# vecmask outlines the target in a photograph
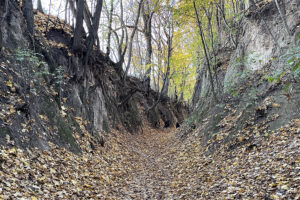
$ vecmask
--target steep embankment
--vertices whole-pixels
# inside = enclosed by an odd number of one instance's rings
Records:
[[[148,93],[144,91],[142,81],[136,78],[130,77],[125,81],[121,80],[122,71],[118,65],[114,63],[101,52],[94,50],[89,57],[88,63],[84,63],[85,50],[76,53],[72,51],[72,28],[56,17],[44,15],[36,10],[35,15],[35,35],[32,39],[26,31],[24,20],[17,1],[10,1],[9,8],[3,24],[3,43],[4,47],[0,57],[1,69],[0,80],[1,84],[0,89],[0,144],[18,147],[25,149],[36,147],[43,150],[50,149],[49,142],[62,146],[73,152],[78,153],[82,152],[78,138],[85,137],[80,127],[79,123],[86,128],[87,132],[92,136],[86,142],[91,152],[96,146],[104,145],[105,139],[111,129],[136,133],[142,130],[144,123],[149,122],[155,127],[159,127],[162,120],[170,119],[173,124],[177,121],[183,121],[187,109],[180,103],[176,103],[167,98],[160,102],[155,109],[148,110],[158,97],[157,93],[152,90]]]
[[[217,51],[217,56],[216,73],[214,76],[215,91],[217,94],[218,103],[213,98],[206,63],[203,63],[197,74],[197,81],[193,98],[193,107],[194,111],[189,121],[190,124],[195,123],[199,128],[197,135],[204,135],[202,144],[206,144],[211,138],[213,142],[215,137],[222,137],[222,141],[226,143],[237,137],[241,134],[247,134],[247,126],[260,123],[265,124],[269,132],[286,124],[291,120],[300,116],[299,106],[299,54],[300,30],[299,3],[292,1],[287,1],[284,8],[285,18],[292,35],[288,34],[277,9],[274,1],[266,3],[262,1],[258,3],[256,8],[245,13],[240,17],[230,19],[233,30],[238,30],[237,43],[236,47],[231,44],[230,35],[227,30],[221,31],[221,46]],[[218,146],[217,143],[210,151],[214,151]]]

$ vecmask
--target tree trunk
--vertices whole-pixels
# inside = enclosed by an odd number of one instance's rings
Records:
[[[233,12],[235,14],[236,13],[235,8],[234,0],[231,0]]]
[[[245,10],[245,5],[244,0],[239,0],[239,11],[242,12]]]
[[[73,50],[76,51],[80,49],[81,49],[82,45],[82,35],[84,30],[83,27],[83,14],[84,4],[84,0],[78,0],[77,2],[77,6],[76,23],[74,32],[73,45]]]
[[[166,82],[165,80],[162,90],[162,95],[163,97],[167,97],[168,95],[169,84],[170,80],[168,76],[169,76],[169,67],[167,67],[167,71],[165,75]]]
[[[9,8],[9,4],[8,6],[9,0],[5,0],[5,2],[3,8],[3,12],[2,12],[3,14],[0,19],[0,52],[2,51],[3,43],[3,30],[2,32],[3,27],[3,23],[7,15]]]
[[[169,81],[170,69],[170,60],[172,52],[172,45],[173,29],[173,22],[168,22],[171,23],[170,27],[169,28],[169,33],[166,33],[168,41],[167,39],[167,43],[168,45],[167,62],[167,71],[165,76],[166,80],[163,86],[162,91],[162,96],[167,97],[168,93],[169,85],[170,79]]]
[[[126,67],[126,69],[124,73],[123,80],[125,81],[129,70],[131,61],[132,53],[133,40],[137,29],[139,19],[141,10],[141,7],[143,3],[143,0],[141,0],[139,3],[137,14],[135,21],[134,28],[132,32],[130,37],[129,44],[128,61]]]
[[[221,25],[220,12],[218,6],[215,7],[216,11],[216,22],[218,35],[220,43],[221,43],[222,39],[221,34]]]
[[[283,12],[282,12],[278,2],[278,0],[275,0],[276,6],[279,12],[280,16],[282,20],[286,30],[289,36],[292,36],[292,34],[288,26],[284,16]]]
[[[46,34],[48,31],[48,27],[50,19],[51,8],[52,2],[51,0],[50,0],[49,5],[48,15],[47,19],[46,28],[46,32],[45,30]]]
[[[146,50],[145,67],[148,68],[146,71],[143,79],[144,87],[145,88],[147,93],[149,93],[150,89],[150,84],[151,78],[150,80],[151,75],[151,71],[152,47],[152,14],[154,13],[150,13],[149,2],[149,0],[148,0],[144,2],[142,9],[144,25],[144,33],[143,31],[146,41]]]
[[[43,10],[41,0],[38,0],[37,3],[37,10],[40,12],[44,13]]]
[[[85,58],[85,65],[87,65],[88,59],[91,52],[94,44],[96,40],[97,38],[98,40],[98,31],[100,18],[102,9],[103,1],[104,0],[98,0],[96,5],[96,9],[93,17],[89,17],[92,18],[92,23],[89,27],[89,35],[86,41],[87,51]],[[90,20],[89,18],[88,20]]]
[[[128,34],[127,27],[124,21],[123,14],[123,2],[124,1],[120,0],[120,21],[122,28],[121,36],[120,41],[118,37],[119,37],[117,33],[114,30],[116,38],[118,42],[118,55],[119,59],[117,63],[117,73],[121,75],[125,75],[123,74],[122,73],[122,67],[125,60],[125,55],[127,51],[128,46]],[[123,44],[124,42],[124,38],[125,40],[125,44]]]
[[[183,72],[182,75],[183,78],[181,79],[183,79],[180,87],[181,87],[181,89],[179,101],[183,102],[184,98],[184,91],[183,93],[186,82],[186,76],[185,78],[186,74],[185,76],[186,71],[186,67],[185,67]]]
[[[109,16],[108,29],[109,29],[107,41],[108,41],[107,44],[106,52],[106,56],[109,57],[111,45],[110,46],[111,42],[111,38],[112,28],[112,23],[113,7],[113,0],[110,0],[111,2]]]
[[[155,73],[152,73],[152,78],[154,85],[154,90],[157,91],[157,82],[155,78]]]
[[[71,9],[73,16],[74,14],[74,18],[76,18],[77,13],[77,9],[76,11],[75,6],[73,0],[67,0],[70,6],[70,11]]]
[[[200,47],[198,43],[196,53],[196,82],[194,88],[194,90],[192,98],[192,106],[194,109],[196,105],[200,98],[201,90],[202,86],[202,82],[203,70],[200,69],[201,65],[200,51]]]
[[[210,36],[211,43],[211,47],[213,54],[214,62],[213,64],[214,76],[216,83],[217,89],[221,89],[219,85],[219,83],[218,79],[216,66],[217,64],[217,54],[215,50],[214,39],[213,29],[212,20],[212,10],[211,12],[208,10],[204,8],[208,21],[208,25],[209,29],[208,28],[208,33]]]
[[[67,24],[68,23],[68,1],[65,2],[65,24]],[[70,22],[69,23],[70,23]]]
[[[149,28],[150,30],[149,32],[149,30],[144,33],[146,40],[146,54],[145,65],[147,69],[145,73],[143,83],[144,81],[144,86],[147,92],[148,93],[150,89],[150,79],[151,71],[152,65],[151,67],[152,51],[152,43],[151,28],[151,24]]]
[[[249,9],[250,11],[254,11],[256,7],[255,2],[254,0],[249,0]]]
[[[237,48],[238,41],[235,41],[232,34],[233,34],[231,29],[225,17],[225,11],[222,7],[221,5],[217,4],[216,4],[220,9],[222,17],[226,26],[226,27],[228,30],[230,38],[235,48],[236,46]]]
[[[218,102],[218,101],[215,91],[212,75],[211,70],[210,62],[207,51],[204,38],[202,27],[199,17],[196,5],[195,0],[193,0],[193,4],[195,13],[196,14],[197,24],[199,29],[199,33],[201,38],[202,46],[203,44],[203,49],[204,51],[207,64],[207,69],[209,73],[210,84],[211,84],[212,89],[213,97],[216,102]]]
[[[23,8],[22,6],[23,15],[26,21],[27,25],[27,29],[31,36],[35,35],[34,34],[34,22],[33,11],[33,7],[32,0],[23,0]]]

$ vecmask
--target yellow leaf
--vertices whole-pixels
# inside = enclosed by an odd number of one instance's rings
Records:
[[[31,79],[30,83],[30,87],[32,87],[33,89],[34,85],[34,83]]]
[[[14,114],[16,111],[14,108],[14,107],[11,106],[9,110],[10,114]]]
[[[11,81],[7,81],[6,84],[8,87],[12,87],[12,82]]]
[[[244,137],[238,137],[238,141],[241,142],[244,140]]]
[[[273,103],[272,106],[274,108],[280,108],[280,104],[276,103]]]
[[[171,185],[171,187],[176,187],[177,185],[176,181],[175,183],[174,181]]]
[[[16,153],[16,149],[14,148],[13,148],[9,150],[9,153]]]
[[[39,115],[41,119],[46,120],[47,120],[47,116],[43,115]]]
[[[31,200],[37,200],[37,197],[33,196],[32,198],[31,196]]]
[[[39,181],[43,181],[47,178],[44,176],[40,178]]]
[[[108,176],[103,176],[103,179],[109,184],[110,184],[110,180]]]
[[[55,91],[53,90],[52,89],[51,94],[55,96],[59,94]]]
[[[222,140],[223,138],[223,136],[221,135],[217,135],[217,140]]]

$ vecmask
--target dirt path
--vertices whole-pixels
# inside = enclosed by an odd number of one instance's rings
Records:
[[[165,132],[152,130],[151,132],[148,132],[141,135],[131,137],[129,147],[132,152],[134,152],[139,159],[141,166],[140,170],[133,174],[133,181],[129,185],[130,192],[127,193],[128,197],[130,196],[133,199],[165,199],[167,196],[166,191],[170,191],[170,187],[172,182],[172,179],[170,171],[169,164],[164,162],[167,161],[162,158],[177,141],[175,137],[174,132],[170,131],[167,133]],[[168,162],[172,162],[170,159]]]

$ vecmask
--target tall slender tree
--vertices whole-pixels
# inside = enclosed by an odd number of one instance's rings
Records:
[[[42,6],[41,0],[37,0],[37,10],[43,13],[44,12]]]
[[[3,30],[1,30],[5,27],[2,26],[9,10],[9,0],[5,0],[4,5],[3,3],[3,8],[1,9],[3,9],[1,13],[3,13],[1,17],[0,18],[0,52],[2,51],[3,43]]]
[[[76,20],[76,24],[74,32],[73,45],[73,50],[77,51],[77,50],[81,49],[82,45],[82,38],[84,29],[83,28],[83,14],[84,4],[84,0],[77,0],[77,5]]]
[[[125,73],[124,74],[124,78],[123,76],[124,80],[125,80],[128,73],[128,69],[129,71],[132,55],[133,41],[135,34],[135,33],[137,29],[139,19],[142,5],[143,4],[143,0],[140,0],[138,7],[137,13],[136,15],[134,27],[131,34],[129,42],[128,46],[129,44],[128,61],[126,67]]]
[[[27,25],[27,29],[31,36],[35,35],[34,34],[34,20],[33,9],[33,5],[32,0],[23,0],[23,5],[22,7],[23,15],[26,21]]]
[[[172,55],[172,44],[174,28],[174,25],[172,13],[169,9],[167,16],[167,18],[166,23],[168,27],[164,27],[164,32],[167,39],[167,70],[165,76],[166,76],[165,79],[162,90],[162,96],[167,97],[168,95],[168,93],[170,81],[169,77],[170,73],[170,59]]]
[[[207,70],[209,74],[209,78],[212,90],[214,100],[217,102],[218,102],[218,100],[216,94],[213,80],[212,75],[210,61],[206,47],[205,40],[203,32],[202,25],[200,19],[195,0],[193,0],[193,5],[196,17],[198,27],[203,49],[205,54]]]
[[[106,56],[109,57],[111,48],[111,40],[112,28],[113,14],[114,4],[113,6],[114,0],[110,0],[110,10],[108,14],[108,32],[107,43],[106,52]]]
[[[148,93],[150,89],[150,83],[151,71],[152,65],[151,67],[152,61],[152,51],[153,53],[152,44],[152,18],[157,8],[159,1],[160,0],[156,0],[154,3],[150,0],[145,0],[143,4],[142,11],[143,21],[144,25],[143,29],[143,33],[146,40],[146,52],[145,65],[147,69],[144,76],[143,80],[144,86],[147,92]]]

